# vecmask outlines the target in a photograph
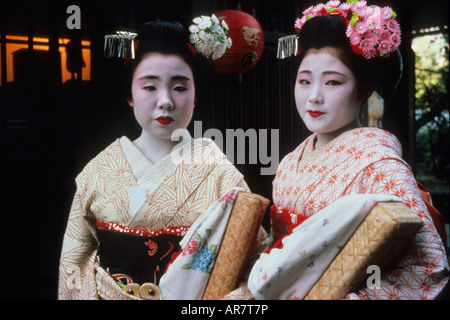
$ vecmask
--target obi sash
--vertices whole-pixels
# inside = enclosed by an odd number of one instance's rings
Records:
[[[115,278],[124,284],[134,283],[141,284],[150,282],[158,285],[160,279],[165,272],[174,255],[176,256],[180,251],[180,247],[179,243],[188,228],[172,228],[157,232],[151,232],[131,229],[114,223],[108,223],[97,221],[96,223],[98,240],[99,242],[98,254],[101,267],[106,270]]]
[[[309,217],[299,214],[295,213],[285,209],[280,209],[273,205],[270,210],[270,216],[272,227],[272,231],[273,239],[274,243],[285,236],[291,234],[293,229],[305,221]]]

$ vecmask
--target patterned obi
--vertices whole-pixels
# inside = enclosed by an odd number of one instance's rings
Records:
[[[138,230],[112,223],[97,221],[96,226],[99,243],[98,254],[101,267],[109,272],[117,281],[120,284],[126,285],[131,283],[136,284],[152,283],[158,285],[159,281],[172,259],[179,253],[180,249],[179,243],[188,229],[187,227],[171,228],[160,231],[150,231]]]
[[[280,209],[273,205],[270,211],[270,217],[272,226],[273,240],[275,242],[288,234],[292,233],[292,230],[306,220],[309,216],[300,215],[285,209]]]

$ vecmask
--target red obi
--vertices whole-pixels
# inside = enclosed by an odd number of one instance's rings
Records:
[[[301,215],[284,209],[280,209],[273,205],[270,211],[270,217],[272,226],[273,238],[274,243],[281,238],[293,232],[292,230],[306,220],[308,216]]]

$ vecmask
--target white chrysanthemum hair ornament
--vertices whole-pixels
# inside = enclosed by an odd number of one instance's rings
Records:
[[[206,16],[197,17],[193,19],[194,24],[189,27],[190,35],[190,41],[200,53],[211,59],[216,60],[223,56],[226,50],[227,49],[231,48],[232,42],[231,38],[227,37],[229,29],[224,19],[220,21],[214,14],[210,17]]]

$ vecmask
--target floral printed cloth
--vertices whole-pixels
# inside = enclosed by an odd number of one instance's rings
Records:
[[[371,210],[378,202],[395,201],[402,201],[395,197],[387,195],[363,194],[355,194],[342,197],[314,215],[294,229],[292,233],[281,240],[282,248],[274,248],[268,253],[264,253],[255,264],[251,272],[247,285],[256,299],[303,299],[309,291],[320,278],[339,251]]]
[[[217,256],[233,207],[234,203],[239,191],[245,191],[240,188],[233,188],[220,199],[215,202],[208,210],[197,219],[183,238],[180,243],[182,251],[169,267],[160,281],[161,299],[172,300],[197,300],[202,299],[205,290]]]

